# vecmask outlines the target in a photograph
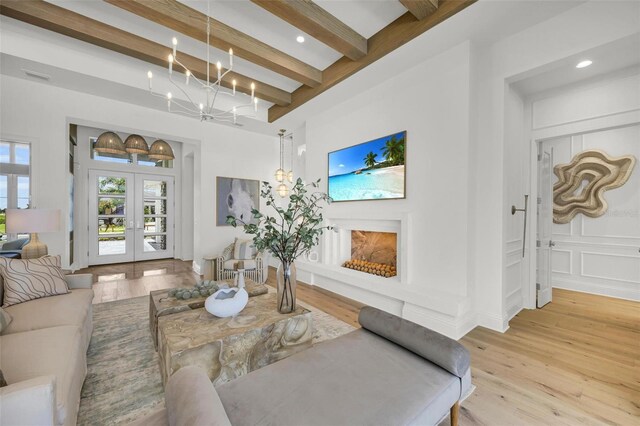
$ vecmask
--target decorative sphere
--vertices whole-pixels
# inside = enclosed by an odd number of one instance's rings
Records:
[[[175,297],[177,290],[175,289],[171,289],[170,291],[169,289],[168,296],[171,297]]]

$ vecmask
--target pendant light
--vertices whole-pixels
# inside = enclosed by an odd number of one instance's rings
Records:
[[[284,137],[286,130],[281,128],[278,134],[280,138],[280,167],[276,170],[275,177],[278,182],[282,182],[276,187],[276,192],[283,198],[287,196],[289,192],[289,189],[285,183],[283,182],[286,176],[283,166],[284,160]]]
[[[176,158],[171,147],[168,143],[163,140],[158,139],[151,145],[148,156],[151,159],[158,161],[172,160]]]
[[[127,151],[125,150],[125,146],[120,137],[115,133],[110,131],[106,131],[99,136],[96,141],[94,145],[94,150],[100,153],[121,154],[127,154]]]
[[[143,137],[136,134],[132,134],[126,138],[124,144],[126,152],[133,154],[149,154],[149,148],[147,143]]]
[[[283,168],[284,157],[283,148],[284,148],[283,141],[284,139],[284,135],[286,131],[285,129],[280,129],[279,133],[278,133],[280,140],[280,167],[276,170],[275,174],[275,178],[277,182],[283,182],[285,178],[285,173],[286,173]]]
[[[293,167],[294,154],[293,149],[294,151],[294,145],[293,134],[290,134],[291,143],[290,152],[291,156],[290,165],[291,168],[287,174],[287,180],[291,183],[293,183],[294,176]]]

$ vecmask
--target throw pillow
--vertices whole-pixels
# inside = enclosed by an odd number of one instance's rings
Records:
[[[12,321],[12,316],[11,318],[10,314],[0,307],[0,336]]]
[[[0,388],[7,386],[9,385],[7,383],[2,372],[2,370],[0,370]]]
[[[0,257],[0,273],[4,280],[4,299],[2,307],[6,307],[35,299],[62,294],[65,294],[69,292],[64,276],[64,274],[60,267],[60,256],[45,256],[45,257],[34,259],[9,259]]]
[[[239,260],[248,260],[253,259],[255,253],[253,244],[252,240],[241,240],[236,238],[234,246],[234,259]]]

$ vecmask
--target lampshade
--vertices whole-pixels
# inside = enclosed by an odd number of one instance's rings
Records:
[[[60,230],[60,209],[6,209],[6,232],[15,234],[20,233],[34,233],[55,232]]]
[[[289,188],[283,183],[277,187],[276,192],[283,198],[288,195],[289,191]]]
[[[291,183],[293,183],[294,175],[293,171],[292,170],[287,173],[287,180]]]
[[[151,145],[148,156],[154,160],[173,160],[175,157],[172,149],[170,145],[166,142],[160,139],[158,139]]]
[[[126,154],[125,146],[120,137],[116,133],[108,131],[101,134],[98,138],[94,146],[94,150],[100,153]]]
[[[276,181],[281,182],[283,182],[285,176],[285,172],[283,169],[279,168],[275,173],[275,177]]]
[[[133,154],[149,154],[149,148],[147,143],[143,137],[139,135],[133,134],[126,138],[124,143],[126,152]]]

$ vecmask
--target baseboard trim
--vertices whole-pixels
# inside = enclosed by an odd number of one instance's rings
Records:
[[[491,313],[484,312],[480,312],[477,317],[478,319],[478,325],[487,328],[503,333],[507,331],[509,327],[508,319],[502,317]]]
[[[640,301],[640,289],[619,288],[621,287],[603,284],[584,282],[580,282],[568,280],[563,280],[553,279],[553,287],[568,290],[616,298],[634,301]]]

